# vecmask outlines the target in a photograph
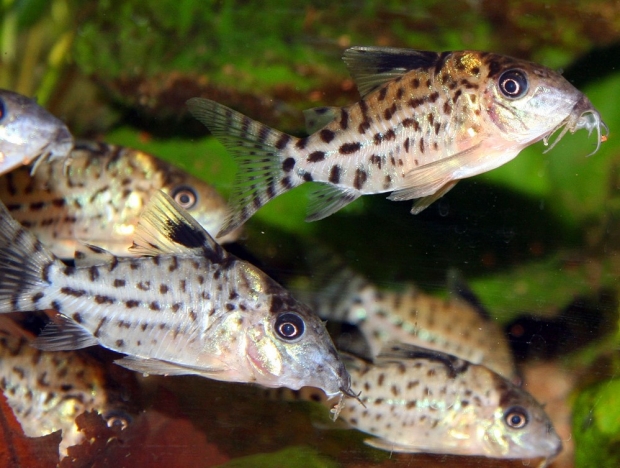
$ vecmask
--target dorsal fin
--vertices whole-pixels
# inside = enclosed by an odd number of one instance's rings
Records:
[[[447,273],[447,285],[450,295],[457,298],[466,303],[478,312],[481,317],[486,320],[490,320],[491,317],[488,311],[483,305],[477,296],[470,287],[460,271],[455,268],[450,268]]]
[[[317,107],[309,109],[303,111],[305,122],[306,130],[308,134],[312,134],[326,126],[327,124],[336,119],[342,109],[335,107]]]
[[[385,47],[355,47],[347,49],[344,53],[343,59],[353,79],[356,83],[361,96],[364,97],[381,86],[413,70],[420,69],[436,69],[442,65],[448,53],[440,53],[401,48]]]
[[[223,249],[219,246],[202,226],[197,222],[168,195],[159,190],[151,199],[143,211],[136,229],[133,244],[129,251],[142,255],[153,256],[168,254],[191,255],[204,255],[216,262],[223,260],[227,255]]]
[[[381,350],[375,361],[378,364],[382,362],[392,362],[395,360],[426,359],[443,364],[448,370],[449,377],[453,377],[465,371],[470,366],[469,362],[449,354],[409,344],[397,342],[388,342]]]

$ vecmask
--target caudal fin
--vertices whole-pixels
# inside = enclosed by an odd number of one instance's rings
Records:
[[[290,177],[292,168],[283,152],[298,139],[266,126],[211,100],[199,98],[191,98],[187,103],[190,112],[209,129],[212,134],[225,146],[234,157],[239,167],[229,204],[229,214],[217,237],[226,235],[241,225],[270,200],[301,183],[297,177]],[[290,157],[290,162],[295,163]]]
[[[46,303],[44,291],[50,283],[49,277],[51,268],[58,261],[32,234],[13,219],[4,205],[0,201],[0,312],[9,312],[39,310],[51,307]]]

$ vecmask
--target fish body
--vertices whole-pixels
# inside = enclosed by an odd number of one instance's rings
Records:
[[[446,354],[405,345],[387,346],[387,352],[372,364],[351,356],[343,356],[354,387],[362,391],[358,401],[348,400],[339,416],[351,427],[374,436],[364,442],[373,447],[391,452],[452,454],[501,458],[554,458],[561,450],[562,444],[542,406],[529,394],[483,366],[476,365]],[[295,393],[278,388],[279,397],[329,403],[325,396],[313,389],[305,388]]]
[[[73,137],[64,123],[37,104],[34,100],[7,90],[0,89],[0,175],[21,166],[30,164],[34,161],[53,160],[62,159],[67,157],[73,145]]]
[[[323,273],[315,273],[313,289],[318,291],[304,300],[324,319],[354,324],[359,328],[369,348],[369,359],[374,359],[388,342],[396,341],[450,354],[475,364],[481,364],[513,382],[518,382],[519,378],[513,357],[505,335],[496,322],[459,297],[453,296],[447,299],[439,298],[426,294],[410,283],[403,291],[393,291],[381,290],[360,275],[347,268],[339,266],[336,270],[327,267]]]
[[[417,213],[451,189],[458,180],[491,170],[511,160],[524,148],[542,139],[546,141],[553,132],[564,127],[559,137],[582,128],[597,130],[600,142],[605,125],[588,99],[555,71],[533,63],[487,52],[464,51],[439,53],[380,47],[355,47],[345,51],[344,60],[358,86],[362,100],[346,108],[320,108],[305,112],[310,136],[303,138],[296,138],[265,126],[212,101],[195,97],[187,102],[190,110],[225,145],[238,161],[240,169],[231,200],[231,212],[222,233],[235,229],[272,198],[305,182],[321,182],[312,194],[307,221],[313,221],[328,216],[362,195],[389,192],[391,200],[419,199],[411,212]]]
[[[226,215],[226,202],[210,185],[161,160],[141,151],[108,144],[91,142],[78,142],[70,154],[70,161],[54,160],[41,164],[31,173],[30,167],[21,167],[0,178],[0,199],[7,207],[13,217],[30,230],[58,257],[66,259],[72,258],[80,241],[97,245],[116,255],[130,255],[133,236],[141,211],[157,190],[165,191],[208,231],[214,234],[220,230]],[[236,230],[220,238],[218,242],[230,242],[236,240],[240,232]]]
[[[138,372],[169,375],[192,374],[224,381],[247,382],[269,387],[286,386],[294,389],[308,384],[321,388],[329,395],[350,393],[349,377],[320,319],[257,268],[226,253],[195,220],[188,215],[166,194],[158,192],[143,212],[134,240],[137,257],[116,257],[91,246],[93,256],[76,255],[76,267],[68,267],[55,257],[23,227],[13,220],[4,208],[0,214],[0,312],[54,309],[64,316],[62,322],[49,325],[37,339],[36,346],[46,350],[70,350],[97,344],[127,355],[117,363]]]
[[[0,316],[0,387],[27,437],[40,437],[62,429],[62,440],[59,447],[60,456],[66,456],[68,447],[81,443],[84,436],[75,423],[75,418],[83,412],[96,410],[106,418],[114,418],[113,424],[121,417],[124,424],[128,424],[130,417],[121,404],[120,399],[108,384],[103,365],[90,356],[70,351],[49,352],[38,350],[31,346],[27,334],[7,316]]]

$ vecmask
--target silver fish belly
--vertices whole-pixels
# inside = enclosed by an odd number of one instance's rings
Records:
[[[291,388],[312,385],[322,389],[329,395],[351,394],[349,377],[320,319],[257,268],[226,253],[195,220],[188,215],[166,194],[158,192],[144,210],[134,238],[134,249],[139,258],[118,258],[91,246],[97,256],[91,260],[78,254],[76,267],[68,267],[55,257],[23,227],[13,220],[2,205],[0,216],[0,312],[54,309],[64,317],[61,323],[48,325],[36,342],[41,349],[56,350],[76,349],[97,344],[127,355],[118,364],[139,372],[170,375],[193,374],[225,381],[250,382],[269,387],[286,386]]]
[[[360,275],[339,264],[335,271],[327,265],[334,260],[324,257],[321,262],[326,269],[322,272],[314,272],[312,289],[318,291],[307,298],[300,295],[323,319],[340,321],[355,325],[359,328],[369,348],[369,359],[374,359],[388,342],[395,341],[415,345],[453,355],[475,364],[481,364],[515,383],[520,380],[506,336],[496,322],[458,297],[443,299],[426,294],[410,284],[401,292],[381,290]]]
[[[63,122],[38,105],[35,101],[17,93],[6,90],[0,89],[0,175],[8,172],[23,165],[27,165],[34,161],[41,162],[46,159],[51,160],[67,157],[73,145],[73,137]]]
[[[446,354],[411,346],[397,344],[386,348],[386,353],[371,364],[351,356],[343,356],[354,386],[362,391],[359,401],[349,400],[340,413],[341,418],[351,427],[376,437],[364,441],[369,445],[382,450],[407,453],[430,453],[481,456],[496,458],[538,458],[553,459],[561,450],[562,444],[542,406],[529,394],[483,366],[479,366]],[[306,388],[294,393],[280,388],[277,393],[282,397],[329,403],[323,395],[312,389]]]
[[[226,233],[240,225],[269,200],[303,183],[312,181],[321,183],[311,195],[307,221],[317,220],[328,216],[364,194],[391,192],[390,200],[418,199],[411,213],[417,213],[450,190],[458,180],[491,170],[511,160],[524,148],[540,140],[547,141],[551,134],[563,127],[559,137],[582,128],[598,133],[597,149],[607,128],[588,99],[555,71],[533,63],[486,52],[464,51],[439,53],[382,47],[356,47],[345,51],[344,60],[358,86],[362,100],[347,108],[323,108],[306,111],[309,137],[297,138],[277,131],[210,100],[195,98],[188,101],[188,108],[228,149],[238,161],[240,170],[231,200],[231,213],[221,233]]]
[[[129,250],[141,211],[157,190],[164,190],[210,233],[217,234],[226,218],[227,203],[212,186],[153,156],[138,150],[100,143],[79,141],[71,152],[69,161],[55,160],[40,164],[32,174],[29,167],[19,168],[0,178],[0,199],[7,207],[14,218],[30,230],[57,256],[64,259],[72,259],[79,241],[97,245],[116,255],[132,255]],[[240,229],[218,239],[222,243],[234,241],[239,237]]]
[[[38,350],[31,346],[27,334],[7,316],[0,316],[0,387],[27,437],[40,437],[62,429],[62,439],[58,449],[61,457],[67,456],[67,447],[79,444],[85,437],[75,423],[75,418],[83,412],[94,410],[101,414],[112,423],[128,424],[131,418],[120,401],[120,397],[109,389],[102,364],[87,356],[74,352],[49,352]]]

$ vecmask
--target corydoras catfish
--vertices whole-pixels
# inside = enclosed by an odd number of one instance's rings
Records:
[[[318,182],[311,196],[307,220],[312,221],[327,217],[362,195],[389,192],[391,200],[418,199],[411,212],[417,213],[450,190],[458,180],[489,171],[510,161],[524,148],[540,140],[547,141],[554,132],[561,129],[556,142],[568,131],[573,132],[582,128],[598,133],[596,148],[607,137],[602,134],[607,128],[588,98],[555,71],[533,63],[487,52],[463,51],[438,53],[405,49],[377,47],[355,47],[345,51],[344,60],[357,84],[362,98],[358,103],[342,108],[321,108],[305,111],[309,137],[297,138],[268,127],[210,100],[195,98],[188,100],[189,109],[228,149],[239,162],[239,171],[231,200],[231,213],[221,233],[226,233],[240,225],[269,200],[305,182]]]
[[[369,349],[368,359],[373,360],[387,343],[394,341],[415,345],[453,355],[475,364],[481,364],[515,383],[520,380],[507,338],[497,323],[483,310],[474,306],[454,293],[447,299],[438,298],[425,293],[411,283],[407,284],[399,291],[381,289],[330,255],[325,254],[311,260],[314,265],[311,288],[315,293],[297,293],[323,319],[348,323],[357,326],[361,332]]]
[[[96,245],[116,255],[128,256],[136,226],[141,212],[158,189],[168,194],[213,236],[219,231],[226,217],[227,203],[213,187],[166,162],[139,150],[102,143],[78,141],[70,154],[70,161],[54,160],[40,164],[32,173],[29,167],[19,168],[0,178],[0,199],[7,207],[13,217],[32,232],[57,256],[64,259],[72,259],[81,241]],[[216,240],[221,243],[235,241],[240,234],[238,230]]]
[[[67,157],[73,145],[73,137],[64,123],[40,106],[32,99],[11,91],[0,89],[0,175],[20,166],[29,164],[36,160],[35,165],[47,159],[51,160]]]
[[[98,411],[109,424],[128,425],[132,418],[124,401],[120,385],[113,384],[106,375],[106,369],[103,363],[80,351],[41,351],[29,345],[35,337],[15,322],[7,314],[0,317],[0,387],[27,437],[39,437],[61,430],[62,438],[59,448],[61,457],[66,456],[68,447],[81,443],[85,436],[75,423],[76,417],[86,411]]]
[[[562,444],[542,406],[529,394],[483,366],[475,365],[447,354],[407,345],[397,344],[388,346],[373,364],[349,355],[342,355],[354,385],[362,391],[359,402],[350,400],[340,413],[341,419],[351,427],[375,436],[365,441],[370,446],[391,452],[448,454],[510,459],[554,458],[562,449]],[[300,399],[330,404],[328,400],[315,389],[305,388],[296,393],[282,388],[270,393],[285,399]]]
[[[207,232],[166,194],[158,192],[144,210],[136,231],[133,248],[139,257],[116,257],[93,246],[87,255],[76,255],[76,267],[67,266],[49,252],[32,234],[11,218],[4,206],[0,204],[0,312],[20,312],[53,308],[65,318],[59,323],[50,323],[37,339],[36,345],[43,350],[64,350],[77,349],[97,344],[127,355],[116,363],[138,372],[170,375],[193,374],[218,380],[253,383],[268,387],[286,386],[292,388],[310,385],[323,389],[329,395],[351,394],[349,377],[321,320],[283,288],[254,266],[229,254],[211,238]]]

